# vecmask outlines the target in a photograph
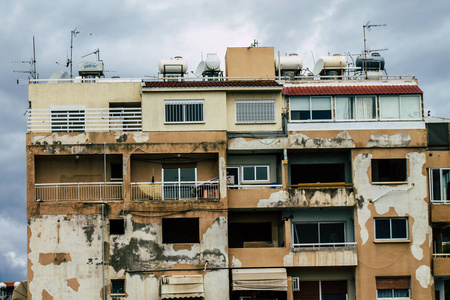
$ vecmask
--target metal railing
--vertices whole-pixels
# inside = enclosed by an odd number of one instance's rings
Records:
[[[190,182],[131,182],[131,196],[133,200],[188,200],[211,199],[219,199],[219,187],[218,182],[212,182],[210,181],[198,182],[194,181]]]
[[[107,182],[105,187],[105,182],[80,182],[78,183],[39,183],[35,184],[35,201],[94,201],[115,200],[119,200],[123,199],[123,186],[122,182]]]
[[[431,200],[431,203],[434,204],[450,204],[450,200]]]
[[[248,185],[242,184],[238,184],[234,185],[228,184],[227,188],[230,189],[281,189],[283,188],[282,184],[246,184]]]
[[[142,108],[105,108],[91,109],[75,108],[73,109],[29,109],[27,112],[27,128],[28,132],[43,132],[41,131],[62,132],[107,131],[113,130],[134,131],[142,131]]]
[[[433,257],[436,258],[450,258],[450,253],[433,253]]]
[[[333,247],[331,248],[346,247],[356,247],[356,242],[338,242],[334,243],[302,243],[292,244],[292,248],[323,248],[328,247],[326,248]]]

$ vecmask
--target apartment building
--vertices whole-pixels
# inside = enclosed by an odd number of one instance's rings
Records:
[[[29,102],[27,144],[28,292],[29,299],[315,299],[448,299],[449,259],[446,255],[450,217],[447,190],[450,166],[448,151],[448,120],[424,118],[423,93],[413,76],[382,76],[366,66],[373,62],[365,62],[361,74],[348,76],[342,57],[324,58],[315,75],[301,77],[301,68],[292,56],[284,66],[271,47],[227,48],[224,78],[213,68],[204,72],[205,78],[184,78],[185,66],[180,57],[163,67],[164,77],[134,80],[99,78],[98,64],[81,72],[82,78],[56,84],[40,81],[29,84]]]

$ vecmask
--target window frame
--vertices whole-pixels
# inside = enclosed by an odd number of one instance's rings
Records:
[[[384,121],[397,121],[401,120],[406,121],[414,121],[421,120],[423,119],[422,98],[420,94],[396,94],[392,95],[379,95],[379,120]],[[418,96],[419,103],[419,117],[417,118],[403,118],[402,115],[402,97],[410,97],[413,96]],[[398,101],[399,118],[384,118],[382,114],[382,100],[384,96],[384,98],[391,97],[397,97]]]
[[[411,276],[398,276],[394,277],[375,277],[376,285],[376,299],[411,299]],[[380,291],[390,291],[390,296],[379,296]],[[396,296],[396,291],[399,292],[403,291],[403,293],[407,291],[408,296]]]
[[[201,124],[205,123],[205,113],[204,100],[202,99],[167,99],[165,100],[164,101],[164,123],[167,124]],[[187,121],[186,118],[187,114],[186,113],[186,107],[190,105],[198,105],[200,104],[201,106],[201,120],[191,121]],[[168,121],[167,119],[168,113],[167,108],[168,110],[168,106],[180,106],[182,111],[181,114],[182,114],[181,119],[183,120],[177,121]]]
[[[111,286],[110,290],[111,296],[121,296],[126,295],[126,290],[125,279],[111,279]],[[114,283],[122,283],[123,285],[123,292],[114,292]]]
[[[373,158],[372,157],[370,166],[371,170],[370,175],[371,173],[371,183],[374,184],[400,184],[407,183],[408,181],[408,159],[406,158]],[[375,170],[374,166],[374,162],[383,161],[395,161],[403,160],[405,164],[404,168],[405,168],[404,180],[390,180],[384,181],[380,180],[380,179],[375,180],[374,175]],[[377,177],[379,178],[380,173],[378,172]],[[377,168],[379,171],[378,164],[378,162],[377,164]]]
[[[275,112],[276,110],[275,99],[257,99],[253,100],[235,100],[235,123],[238,124],[271,124],[276,123],[276,116]],[[251,105],[266,104],[270,104],[270,111],[263,114],[261,115],[266,115],[271,114],[270,118],[269,118],[262,120],[238,120],[239,115],[238,110],[238,104],[245,104],[251,106]],[[262,110],[258,107],[248,107],[247,106],[246,111],[257,110]],[[261,114],[261,113],[257,116],[258,118]]]
[[[317,238],[318,242],[316,243],[297,243],[300,244],[309,244],[314,245],[327,244],[329,243],[324,243],[320,241],[321,233],[320,228],[320,224],[342,224],[344,233],[343,231],[344,238],[343,242],[337,242],[333,244],[344,244],[348,242],[347,239],[347,226],[346,221],[316,221],[318,222],[311,221],[301,222],[303,221],[297,222],[293,221],[295,222],[292,222],[292,234],[291,239],[295,245],[295,241],[298,240],[298,237],[296,225],[304,224],[313,225],[317,225]],[[308,247],[306,246],[297,246],[300,247]]]
[[[445,203],[450,203],[450,199],[443,199],[445,198],[450,198],[450,192],[447,188],[447,184],[444,180],[443,171],[449,171],[450,173],[450,168],[429,168],[429,185],[430,197],[430,201],[434,202]],[[433,171],[435,171],[438,170],[439,172],[439,198],[441,199],[436,199],[434,191],[433,175]],[[445,192],[446,192],[448,196],[446,197],[445,196]]]
[[[400,241],[409,241],[409,221],[408,217],[383,217],[377,218],[379,217],[375,218],[374,219],[374,241],[393,241],[391,242]],[[405,220],[405,229],[406,237],[398,238],[399,237],[393,238],[392,235],[393,237],[392,231],[393,233],[392,226],[392,220]],[[388,238],[377,238],[377,220],[389,220],[389,233],[390,237]]]
[[[352,122],[367,121],[369,122],[374,121],[378,121],[379,117],[378,110],[378,103],[377,99],[378,99],[376,95],[335,95],[334,98],[334,120],[340,122]],[[368,119],[357,118],[357,110],[356,112],[357,106],[352,113],[352,114],[356,114],[354,118],[348,119],[342,119],[338,118],[338,98],[347,98],[347,100],[352,97],[353,103],[353,107],[355,107],[358,98],[368,98],[368,97],[372,98],[374,107],[375,116],[374,118]]]
[[[334,116],[334,109],[333,100],[334,96],[331,96],[325,95],[323,96],[293,96],[289,97],[289,122],[295,123],[306,122],[331,122],[335,121]],[[330,112],[331,116],[330,119],[313,119],[313,118],[312,114],[314,110],[312,108],[312,99],[314,98],[329,98],[330,102]],[[310,118],[305,120],[299,119],[292,119],[292,110],[293,112],[291,101],[295,99],[307,99],[305,98],[309,98],[309,114]],[[298,110],[293,110],[296,111]]]
[[[268,165],[244,165],[240,166],[240,177],[241,183],[261,182],[270,182],[270,166]],[[244,168],[253,168],[254,174],[254,179],[252,180],[248,180],[244,178]],[[267,179],[257,179],[257,173],[256,169],[262,167],[266,168],[266,171]]]

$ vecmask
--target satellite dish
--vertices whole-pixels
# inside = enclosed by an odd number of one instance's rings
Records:
[[[61,79],[61,75],[62,77],[64,73],[61,71],[59,70],[55,72],[50,76],[48,83],[55,83],[59,82],[56,80]]]
[[[66,70],[65,72],[63,72],[59,79],[69,79],[69,74]],[[60,81],[62,82],[58,82],[60,83],[64,83],[67,81]]]
[[[198,66],[194,74],[198,77],[201,77],[203,72],[205,69],[205,61],[201,61]]]
[[[320,74],[324,67],[324,61],[323,59],[319,59],[316,63],[314,67],[312,72],[315,76]]]

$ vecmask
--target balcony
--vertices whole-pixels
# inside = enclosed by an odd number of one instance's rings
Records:
[[[122,182],[107,182],[106,184],[103,182],[79,182],[77,183],[39,183],[35,184],[35,201],[94,201],[117,200],[123,200],[123,186]]]
[[[131,182],[131,194],[132,200],[208,200],[206,199],[213,200],[219,199],[219,186],[218,182],[205,181],[199,182],[192,181],[186,182],[180,182]]]
[[[82,106],[62,109],[31,109],[27,111],[27,128],[28,132],[78,132],[101,131],[142,131],[142,111],[140,107],[126,108],[109,108],[87,109]]]
[[[433,274],[435,276],[450,276],[450,253],[440,253],[436,254],[433,254],[433,269],[434,267]]]
[[[280,204],[279,200],[280,201],[287,199],[287,194],[282,188],[282,184],[256,185],[244,185],[228,185],[228,192],[227,190],[228,202],[229,208],[252,208],[266,206],[271,206]]]
[[[342,182],[336,183],[302,183],[290,186],[289,191],[290,201],[300,207],[322,207],[345,206],[355,206],[355,201],[353,189],[353,184]]]
[[[310,243],[302,244],[293,244],[290,250],[290,260],[293,266],[323,267],[338,266],[357,266],[357,248],[355,242],[341,242],[337,243],[318,243],[314,244]]]

